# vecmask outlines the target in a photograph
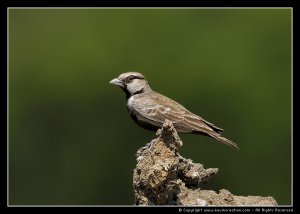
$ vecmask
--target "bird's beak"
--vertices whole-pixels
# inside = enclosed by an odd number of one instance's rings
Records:
[[[108,83],[122,87],[124,87],[124,85],[122,81],[121,81],[117,78],[116,78],[112,80]]]

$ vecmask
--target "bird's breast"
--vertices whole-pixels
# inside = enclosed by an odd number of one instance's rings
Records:
[[[146,129],[150,130],[155,131],[159,128],[160,128],[162,124],[159,123],[148,119],[142,115],[138,112],[137,111],[134,107],[135,104],[136,106],[136,97],[133,96],[128,99],[126,104],[127,108],[128,111],[132,119],[140,126]]]
[[[126,107],[127,105],[127,109],[130,114],[134,111],[133,104],[134,100],[134,96],[132,96],[127,100]]]

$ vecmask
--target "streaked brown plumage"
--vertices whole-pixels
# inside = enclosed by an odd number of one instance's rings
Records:
[[[147,129],[156,131],[157,129],[161,128],[166,119],[171,120],[178,133],[191,133],[205,135],[213,138],[235,149],[238,149],[237,145],[231,141],[221,136],[223,129],[217,127],[213,124],[205,120],[201,117],[188,111],[187,109],[175,101],[152,90],[142,74],[135,72],[122,73],[118,78],[113,79],[110,83],[121,87],[126,94],[127,104],[127,108],[132,118],[141,126]]]

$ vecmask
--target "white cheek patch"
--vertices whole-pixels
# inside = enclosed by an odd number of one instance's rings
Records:
[[[134,79],[133,81],[127,84],[127,90],[131,93],[129,94],[134,94],[139,91],[143,89],[145,83],[142,81],[138,79]]]

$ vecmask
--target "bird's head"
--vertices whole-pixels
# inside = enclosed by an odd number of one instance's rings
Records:
[[[137,72],[127,72],[120,75],[116,78],[110,81],[109,83],[112,84],[116,85],[122,88],[126,95],[130,97],[130,96],[141,93],[151,91],[151,89],[147,81],[143,75]]]

